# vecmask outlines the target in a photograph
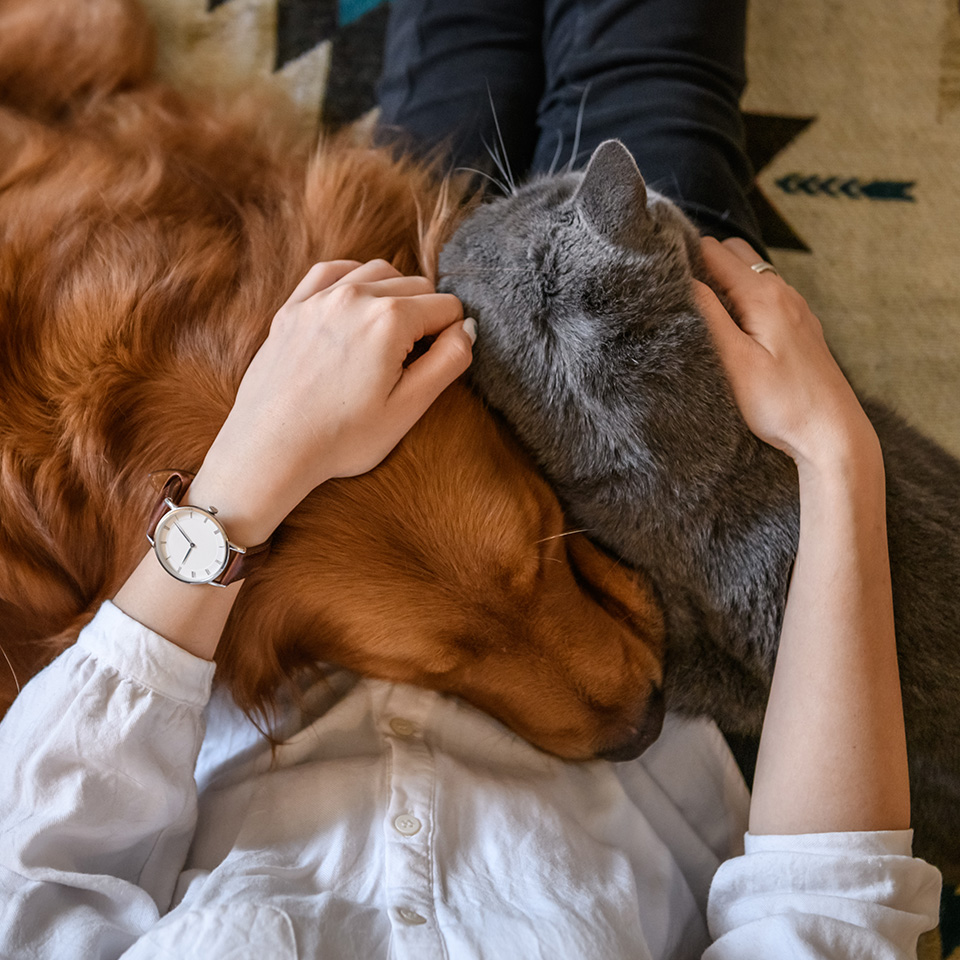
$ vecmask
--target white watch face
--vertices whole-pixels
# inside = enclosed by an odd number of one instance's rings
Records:
[[[159,521],[155,534],[155,550],[162,566],[177,579],[190,583],[205,583],[214,580],[226,566],[229,548],[225,533],[217,521],[205,511],[188,505],[170,511]]]

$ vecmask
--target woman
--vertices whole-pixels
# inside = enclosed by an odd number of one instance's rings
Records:
[[[742,320],[737,327],[708,287],[697,291],[745,419],[758,435],[794,457],[801,481],[801,537],[755,779],[746,854],[726,861],[706,891],[744,801],[726,753],[711,725],[670,721],[662,739],[637,764],[566,764],[518,741],[476,710],[428,691],[338,675],[304,692],[305,710],[288,705],[276,758],[229,702],[210,698],[211,660],[239,587],[184,583],[169,572],[199,547],[169,516],[165,561],[153,549],[71,649],[25,688],[0,728],[10,774],[0,786],[0,955],[17,957],[222,956],[596,957],[909,956],[921,931],[935,924],[940,875],[910,855],[909,803],[884,524],[883,467],[875,434],[824,344],[817,318],[744,239],[703,240],[704,259]],[[352,476],[375,467],[444,388],[468,367],[476,330],[456,299],[381,262],[317,264],[284,304],[242,381],[233,409],[184,497],[203,522],[210,505],[233,543],[259,546],[309,491],[332,477]],[[688,210],[714,231],[752,237],[735,132],[737,79],[716,57],[742,58],[742,18],[725,5],[722,31],[712,5],[697,3],[684,12],[649,3],[583,7],[559,2],[528,13],[491,6],[439,18],[395,4],[384,85],[387,114],[417,135],[418,96],[401,96],[391,115],[389,79],[444,61],[457,69],[425,83],[424,90],[456,90],[451,76],[466,76],[475,95],[490,82],[494,104],[507,104],[529,81],[511,50],[526,64],[543,28],[545,93],[539,114],[543,141],[573,142],[585,69],[592,83],[580,131],[585,153],[615,125],[648,145],[651,157],[628,140],[647,172],[657,157],[674,164]],[[483,69],[428,44],[455,35],[476,38]],[[403,366],[416,340],[437,337],[423,357]],[[485,42],[497,16],[510,41]],[[521,109],[507,136],[521,138],[528,115]],[[534,170],[547,148],[532,138]]]

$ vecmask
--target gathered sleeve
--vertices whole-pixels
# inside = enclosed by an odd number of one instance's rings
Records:
[[[195,657],[146,628],[107,601],[73,645],[25,686],[0,726],[0,954],[26,958],[105,960],[119,956],[167,911],[193,835],[197,808],[194,768],[204,732],[203,709],[210,696],[214,664]]]
[[[901,831],[771,836],[745,835],[745,854],[722,863],[714,878],[708,900],[708,924],[714,943],[704,954],[704,960],[767,960],[771,957],[810,960],[863,960],[915,960],[918,936],[937,925],[942,877],[935,867],[911,856],[912,830]]]

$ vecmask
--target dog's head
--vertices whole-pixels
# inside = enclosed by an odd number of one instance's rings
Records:
[[[447,391],[384,464],[364,477],[328,483],[305,500],[279,531],[269,565],[243,589],[218,655],[220,675],[243,706],[256,709],[283,675],[321,658],[391,681],[407,682],[461,695],[543,749],[563,757],[625,759],[638,754],[658,735],[664,709],[660,692],[663,619],[648,582],[592,546],[583,533],[567,531],[558,501],[525,454],[467,389],[457,383]]]

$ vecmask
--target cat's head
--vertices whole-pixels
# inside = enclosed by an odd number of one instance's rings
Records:
[[[574,480],[579,469],[574,459],[589,455],[589,472],[627,470],[636,478],[638,465],[689,484],[712,471],[703,464],[725,456],[734,442],[729,392],[706,328],[696,309],[692,278],[701,271],[698,232],[668,198],[647,187],[629,151],[619,141],[606,141],[597,148],[585,170],[537,179],[507,196],[482,205],[463,223],[440,255],[440,288],[456,294],[480,326],[471,376],[491,405],[502,411],[552,479]]]

